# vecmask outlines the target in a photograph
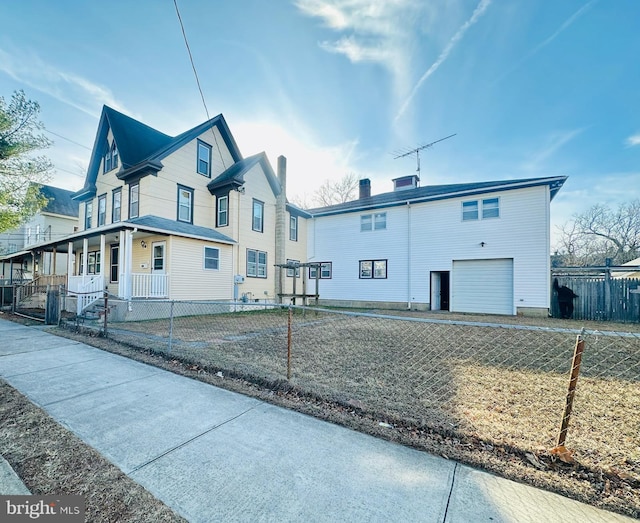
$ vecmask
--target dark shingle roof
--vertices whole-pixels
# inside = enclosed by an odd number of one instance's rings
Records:
[[[260,163],[275,196],[281,193],[281,188],[276,176],[265,153],[262,152],[244,159],[239,160],[210,182],[207,187],[212,194],[219,188],[229,186],[240,186],[244,184],[244,176],[251,168]]]
[[[159,230],[186,236],[201,238],[228,243],[236,243],[233,239],[213,229],[159,217],[150,215],[145,216],[129,220],[123,223],[128,223],[137,226],[141,229],[148,228],[152,230]]]
[[[385,193],[330,206],[310,209],[306,210],[314,216],[319,216],[355,212],[362,210],[403,205],[409,202],[416,203],[423,201],[447,199],[457,197],[471,196],[476,194],[545,185],[549,185],[552,199],[568,178],[565,176],[553,177],[495,181],[429,186],[412,189],[401,190]]]
[[[45,212],[67,216],[78,217],[79,213],[79,203],[71,198],[75,192],[47,185],[43,185],[39,188],[41,193],[48,201],[43,210]]]
[[[221,114],[173,138],[109,107],[104,106],[99,124],[85,181],[84,187],[74,195],[74,198],[81,200],[95,196],[97,179],[101,161],[104,155],[109,129],[112,131],[120,158],[120,169],[117,173],[118,178],[123,179],[158,172],[163,166],[161,160],[171,153],[210,128],[216,127],[235,162],[242,160],[242,156],[224,118]]]

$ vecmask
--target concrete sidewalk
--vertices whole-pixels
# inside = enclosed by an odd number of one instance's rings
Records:
[[[519,522],[630,522],[635,520],[588,506],[561,496],[503,479],[459,464],[322,421],[47,333],[0,319],[0,376],[185,518],[193,522],[230,521],[326,521]]]

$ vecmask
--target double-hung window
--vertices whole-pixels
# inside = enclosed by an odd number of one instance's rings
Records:
[[[89,201],[85,203],[85,229],[90,229],[92,224],[93,202]]]
[[[251,249],[247,249],[247,277],[267,278],[267,253],[265,252]]]
[[[229,220],[228,213],[229,209],[228,208],[228,196],[222,196],[217,198],[217,226],[219,227],[228,226],[228,218]]]
[[[112,198],[112,223],[116,223],[121,221],[121,212],[122,196],[122,192],[121,188],[113,189]]]
[[[299,277],[300,275],[299,262],[300,264],[299,260],[297,260],[287,259],[286,261],[288,266],[286,272],[287,277]]]
[[[190,188],[180,185],[178,185],[178,214],[177,219],[182,222],[193,223],[193,202],[194,190]]]
[[[360,279],[387,279],[387,260],[362,260],[359,262],[360,268]]]
[[[479,216],[478,207],[478,201],[467,201],[462,203],[462,217],[463,221],[478,220]]]
[[[332,275],[332,262],[321,262],[319,265],[320,272],[319,273],[319,277],[318,274],[318,267],[314,266],[309,267],[309,278],[314,279],[318,277],[321,279],[331,279]]]
[[[292,241],[297,241],[298,239],[298,220],[297,216],[290,216],[290,231],[289,239]]]
[[[466,201],[462,202],[462,217],[463,221],[469,221],[483,219],[498,218],[500,217],[499,198],[488,198],[480,200]]]
[[[360,228],[361,232],[376,230],[386,230],[386,218],[387,220],[386,212],[382,212],[380,213],[366,214],[360,216]]]
[[[140,188],[139,183],[129,185],[129,219],[136,218],[139,216],[139,204]]]
[[[211,176],[211,153],[212,149],[210,145],[200,141],[197,141],[197,172],[202,175],[209,177]]]
[[[220,255],[220,251],[218,248],[208,247],[204,247],[204,270],[219,270]]]
[[[117,168],[119,163],[118,160],[118,152],[116,144],[114,139],[110,147],[108,143],[105,146],[106,150],[105,154],[103,158],[103,172],[105,173]]]
[[[482,199],[482,219],[493,218],[499,218],[499,198],[491,198],[487,199]]]
[[[264,222],[264,203],[258,200],[254,199],[252,207],[252,230],[259,232],[263,232]]]
[[[106,221],[106,194],[99,196],[98,201],[98,227],[105,225]]]

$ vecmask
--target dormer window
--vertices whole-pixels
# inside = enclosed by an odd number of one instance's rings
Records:
[[[103,161],[103,172],[105,173],[117,168],[119,164],[118,158],[119,156],[117,148],[115,141],[113,141],[110,147],[108,143],[107,143],[105,155]]]

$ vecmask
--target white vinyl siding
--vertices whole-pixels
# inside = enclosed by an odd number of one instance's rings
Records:
[[[514,315],[513,276],[513,259],[492,259],[490,260],[467,260],[453,261],[453,267],[451,285],[451,312],[457,312],[497,314]]]

